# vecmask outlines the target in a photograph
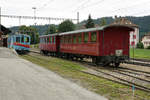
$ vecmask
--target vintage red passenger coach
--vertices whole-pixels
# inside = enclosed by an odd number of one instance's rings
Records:
[[[119,66],[119,64],[125,61],[125,60],[129,58],[129,35],[130,31],[134,31],[134,29],[128,26],[124,25],[109,25],[105,26],[97,28],[92,28],[80,30],[73,31],[62,33],[50,35],[41,36],[40,39],[40,48],[42,52],[46,54],[49,53],[53,55],[55,55],[72,59],[76,59],[80,58],[81,60],[84,58],[92,58],[92,61],[97,64],[100,63],[104,63],[102,64],[107,65],[111,63],[115,65],[115,66]]]

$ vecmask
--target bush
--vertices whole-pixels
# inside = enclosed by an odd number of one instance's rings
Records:
[[[147,49],[150,49],[150,46],[148,46]]]
[[[144,49],[144,46],[142,42],[137,43],[137,46],[136,47],[140,49]]]

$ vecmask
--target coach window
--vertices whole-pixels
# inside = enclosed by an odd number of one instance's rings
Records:
[[[82,41],[82,34],[79,34],[78,37],[78,43],[81,43]]]
[[[48,43],[48,37],[46,37],[46,43]]]
[[[66,45],[67,41],[67,36],[64,36],[64,42]]]
[[[42,43],[44,43],[44,38],[42,36]]]
[[[49,40],[48,41],[50,44],[50,37],[48,37]]]
[[[70,36],[68,34],[67,39],[68,45],[70,42]]]
[[[47,43],[49,43],[49,37],[47,37]]]
[[[45,43],[47,43],[47,37],[45,37]]]
[[[61,43],[64,43],[64,36],[62,36],[61,39]]]
[[[73,43],[75,44],[77,41],[76,35],[74,35],[73,38]]]
[[[67,39],[67,43],[70,43],[70,36],[68,34]]]
[[[52,35],[50,38],[50,43],[52,43]]]
[[[85,34],[84,32],[84,43],[87,43],[89,38],[89,35],[87,31]]]
[[[44,43],[44,38],[42,36],[41,40],[42,38],[42,43]]]
[[[97,33],[95,32],[91,32],[91,42],[96,42],[97,37]]]
[[[68,34],[68,45],[70,42],[70,36]]]
[[[46,36],[45,40],[46,38],[46,45],[48,42],[47,43],[48,39],[47,41],[48,38]]]
[[[65,43],[67,43],[67,36],[65,36]]]
[[[67,42],[72,43],[72,36],[70,34],[69,37],[68,35],[69,41]]]
[[[46,38],[44,36],[44,43],[46,43]]]
[[[65,36],[65,43],[68,43],[68,36]]]
[[[61,43],[63,43],[63,37],[60,38]]]
[[[65,36],[63,36],[63,43],[65,43]]]
[[[53,37],[54,39],[54,45],[56,40],[55,37],[55,36]]]
[[[45,41],[47,45],[47,37],[45,37]]]
[[[48,43],[50,43],[50,37],[48,37]]]

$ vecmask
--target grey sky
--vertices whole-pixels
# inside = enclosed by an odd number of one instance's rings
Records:
[[[0,0],[0,5],[2,8],[2,14],[11,15],[18,15],[33,16],[33,11],[32,7],[36,7],[37,8],[36,12],[36,16],[51,17],[60,17],[71,18],[75,18],[77,17],[77,13],[79,10],[80,14],[80,21],[88,18],[88,15],[91,14],[92,18],[98,18],[108,16],[112,16],[116,15],[121,16],[140,16],[149,15],[150,13],[150,7],[149,9],[150,4],[150,0]],[[15,22],[18,26],[18,22],[16,22],[16,19],[14,19],[2,18],[2,24],[6,25],[7,26],[14,26]],[[22,20],[22,24],[25,24],[31,22],[31,20],[25,21],[26,20]],[[41,24],[48,23],[48,22],[41,21],[37,21],[37,23]],[[53,20],[51,23],[55,23]],[[59,23],[61,22],[56,22]]]

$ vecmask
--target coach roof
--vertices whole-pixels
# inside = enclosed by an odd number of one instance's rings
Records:
[[[84,29],[72,31],[61,33],[58,35],[64,35],[73,34],[85,32],[95,31],[99,30],[103,30],[110,27],[125,27],[130,29],[130,31],[134,31],[134,28],[131,27],[127,25],[120,25],[114,24],[116,25],[108,25],[100,27],[92,28]]]
[[[40,38],[50,36],[56,36],[60,34],[58,33],[54,33],[54,34],[42,35],[41,34]]]
[[[62,33],[58,33],[45,35],[40,36],[40,38],[50,36],[56,36],[61,35],[59,36],[63,35],[74,34],[85,32],[95,31],[99,30],[103,30],[110,27],[125,27],[130,29],[130,31],[134,31],[134,28],[130,26],[126,25],[122,25],[117,24],[113,25],[108,25],[100,27],[92,28],[84,29],[72,31]]]

